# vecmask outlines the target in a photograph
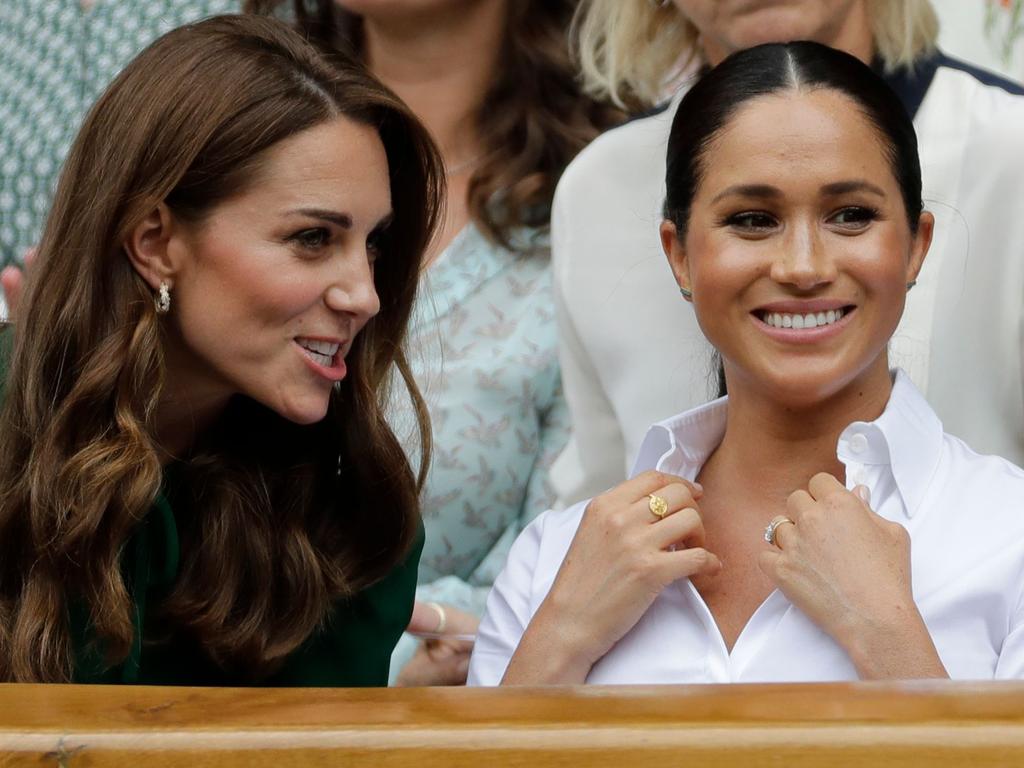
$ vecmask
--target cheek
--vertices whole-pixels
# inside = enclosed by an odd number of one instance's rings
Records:
[[[295,335],[306,324],[305,317],[321,300],[322,290],[312,271],[281,266],[280,260],[275,264],[237,252],[221,252],[208,255],[196,264],[196,268],[179,289],[178,316],[184,338],[204,348],[212,346],[218,351],[218,356],[261,347],[269,337]]]
[[[697,231],[687,237],[687,252],[691,254],[688,267],[698,319],[703,323],[702,315],[708,315],[707,320],[712,321],[722,314],[724,307],[737,301],[747,287],[754,283],[768,268],[762,244],[737,240]]]

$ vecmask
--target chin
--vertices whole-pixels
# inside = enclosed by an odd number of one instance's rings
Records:
[[[775,366],[770,370],[761,371],[749,378],[752,385],[778,404],[789,410],[798,411],[812,409],[829,400],[845,390],[858,378],[855,372],[843,373],[842,366],[826,363],[818,364],[808,361],[791,365]]]
[[[327,415],[329,404],[329,393],[319,397],[312,396],[297,401],[281,404],[272,409],[284,419],[300,425],[310,425],[322,421]]]

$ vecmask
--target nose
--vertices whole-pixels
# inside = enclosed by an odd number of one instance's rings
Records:
[[[832,282],[836,279],[837,270],[834,261],[822,240],[820,231],[812,222],[805,225],[791,227],[789,236],[781,242],[781,247],[772,263],[770,275],[775,282],[791,286],[801,291],[809,291]]]
[[[335,273],[334,278],[325,293],[324,299],[327,307],[333,311],[349,314],[364,323],[377,314],[380,309],[380,301],[375,287],[373,269],[367,256],[364,252],[360,257],[348,258],[340,273]]]

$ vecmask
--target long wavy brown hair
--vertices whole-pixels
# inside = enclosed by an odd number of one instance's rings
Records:
[[[444,183],[441,158],[424,128],[396,97],[344,54],[325,57],[282,22],[254,16],[218,17],[172,31],[143,51],[118,77],[91,110],[66,161],[19,315],[0,418],[0,680],[65,681],[74,677],[69,611],[80,608],[89,618],[97,647],[111,666],[126,658],[134,638],[132,598],[121,569],[121,552],[160,492],[163,473],[154,434],[154,415],[165,376],[162,329],[150,288],[132,267],[122,245],[136,226],[162,201],[185,220],[197,220],[256,179],[265,150],[290,136],[341,115],[377,127],[388,157],[394,217],[374,274],[382,309],[359,334],[348,357],[350,374],[332,394],[326,419],[312,426],[295,425],[239,394],[175,474],[186,502],[176,510],[182,557],[175,585],[160,607],[167,628],[195,641],[216,665],[246,680],[268,675],[317,628],[335,601],[379,580],[407,554],[418,528],[418,481],[382,413],[396,365],[411,391],[427,456],[430,433],[401,349],[423,255],[439,217]]]
[[[508,0],[504,42],[497,74],[477,115],[477,126],[484,154],[470,177],[468,199],[471,218],[491,240],[513,250],[518,246],[513,231],[521,226],[544,227],[549,223],[552,199],[557,181],[572,158],[601,131],[621,121],[624,115],[607,103],[584,94],[569,50],[568,33],[578,0]],[[360,58],[364,54],[361,17],[341,8],[335,0],[244,0],[243,9],[259,13],[285,12],[306,37],[326,50],[342,50]]]

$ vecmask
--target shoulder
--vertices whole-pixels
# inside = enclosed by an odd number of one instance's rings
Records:
[[[970,486],[989,486],[1003,494],[1008,502],[1019,503],[1024,520],[1024,469],[999,456],[979,453],[958,437],[943,433],[943,453],[957,482]]]
[[[647,182],[659,188],[663,182],[661,170],[664,166],[664,152],[678,100],[674,99],[654,109],[600,135],[577,155],[563,173],[555,193],[555,206],[570,196],[594,190],[594,184],[600,190],[610,185],[617,186],[624,180],[631,182]]]
[[[944,76],[954,73],[959,77],[971,80],[979,86],[993,88],[1009,96],[1024,96],[1024,84],[939,52],[935,57],[936,75],[940,74]]]
[[[995,152],[1009,160],[1020,155],[1021,134],[1024,129],[1024,85],[1015,82],[939,53],[934,62],[934,73],[914,124],[925,143],[933,135],[944,136],[964,125],[966,132],[965,138],[971,147]]]
[[[1002,551],[1011,549],[1024,550],[1024,470],[999,456],[978,453],[959,438],[945,433],[941,458],[934,477],[942,480],[934,484],[933,493],[937,493],[936,504],[941,503],[957,521],[966,522],[970,528],[970,538],[989,539]]]

